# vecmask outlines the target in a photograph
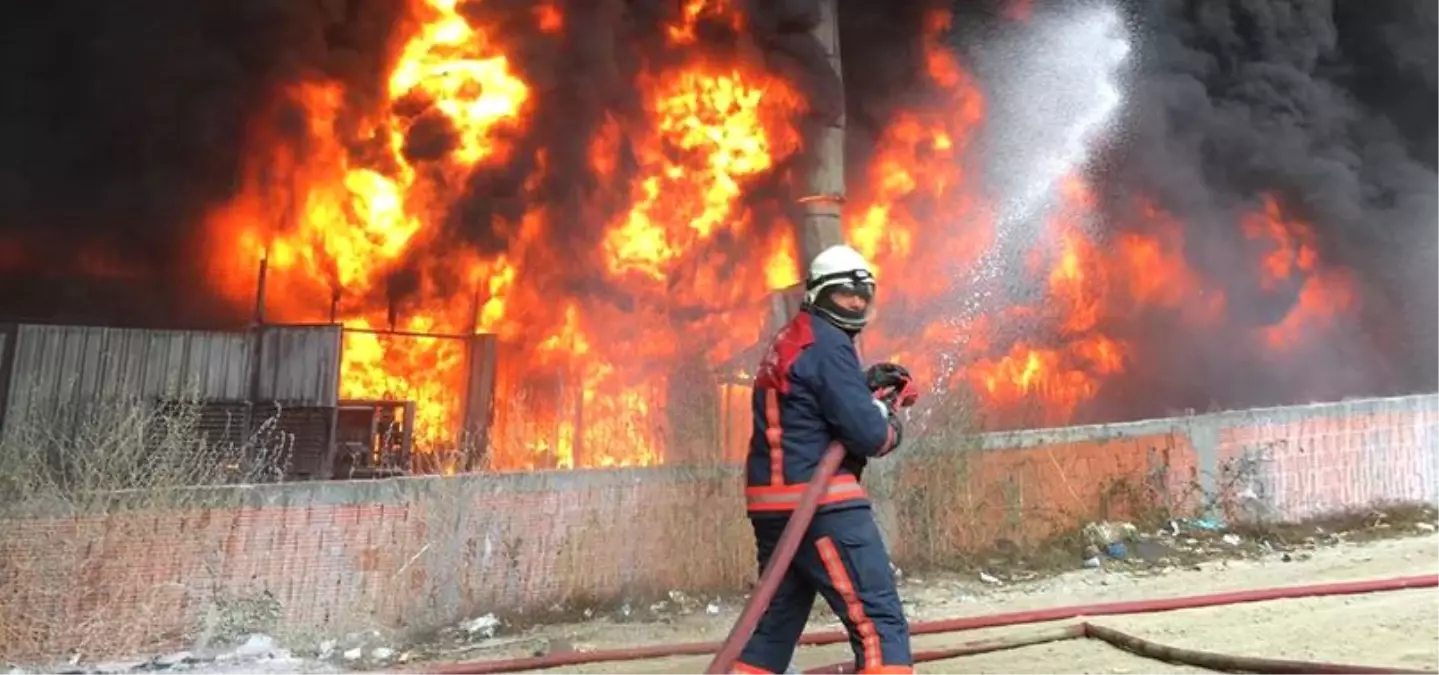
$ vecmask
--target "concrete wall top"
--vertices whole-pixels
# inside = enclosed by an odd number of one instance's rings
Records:
[[[1158,435],[1202,427],[1217,427],[1293,420],[1301,417],[1348,416],[1394,411],[1439,410],[1439,394],[1417,394],[1397,397],[1370,398],[1219,412],[1194,415],[1127,422],[989,433],[981,435],[982,447],[987,450],[1018,449],[1040,445],[1103,438]]]
[[[734,466],[676,468],[666,467],[567,470],[561,469],[518,473],[481,473],[453,476],[419,476],[369,480],[310,481],[276,484],[233,485],[187,489],[179,501],[198,507],[213,508],[302,508],[316,506],[379,506],[412,504],[446,496],[463,495],[472,498],[484,495],[570,493],[581,494],[587,490],[620,490],[640,486],[697,484],[697,489],[716,480],[733,480],[738,488],[742,472]],[[123,504],[128,496],[124,490],[114,493],[116,504]],[[137,495],[143,500],[153,496]]]
[[[672,485],[711,483],[716,480],[733,480],[738,487],[742,469],[734,464],[705,466],[659,467],[537,471],[521,473],[482,473],[448,477],[429,476],[395,478],[370,481],[335,481],[211,488],[204,500],[220,506],[240,506],[377,505],[410,503],[428,495],[463,493],[471,495],[613,490],[642,485]],[[1303,418],[1430,410],[1439,410],[1439,393],[1252,410],[1113,424],[983,435],[984,449],[994,451],[1019,450],[1037,445],[1098,440],[1209,429],[1254,422],[1270,418],[1277,422]]]

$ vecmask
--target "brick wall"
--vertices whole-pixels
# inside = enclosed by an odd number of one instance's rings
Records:
[[[753,551],[741,508],[738,472],[731,467],[604,470],[278,485],[195,491],[182,508],[124,510],[62,518],[37,514],[0,520],[0,658],[84,648],[90,653],[140,649],[245,618],[277,633],[330,635],[365,627],[423,628],[490,611],[508,613],[678,590],[739,589],[754,573]],[[908,453],[876,464],[866,481],[900,565],[934,563],[999,546],[1033,544],[1097,518],[1128,518],[1141,510],[1218,511],[1231,518],[1299,519],[1380,502],[1439,502],[1439,394],[1215,414],[1131,423],[988,435],[953,451]]]

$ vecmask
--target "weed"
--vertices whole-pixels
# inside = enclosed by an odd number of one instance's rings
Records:
[[[204,509],[213,495],[204,487],[278,480],[284,473],[292,439],[277,428],[279,410],[248,434],[217,433],[222,438],[244,437],[241,443],[214,441],[202,426],[204,408],[193,396],[165,402],[118,400],[91,403],[79,411],[60,406],[8,420],[0,444],[0,652],[9,659],[77,650],[86,654],[128,653],[195,628],[177,617],[199,618],[215,600],[202,588],[192,587],[185,573],[166,574],[157,560],[171,560],[182,517],[175,515]],[[176,569],[189,562],[174,560]]]

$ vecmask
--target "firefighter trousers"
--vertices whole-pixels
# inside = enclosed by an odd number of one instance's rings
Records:
[[[783,673],[789,664],[818,595],[822,596],[846,627],[856,661],[855,673],[913,673],[908,624],[903,612],[889,558],[869,505],[822,512],[815,516],[784,578],[735,665],[736,673]],[[751,516],[757,545],[759,566],[761,571],[773,553],[788,519],[783,516]]]

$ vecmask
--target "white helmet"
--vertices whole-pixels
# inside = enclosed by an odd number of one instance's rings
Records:
[[[861,254],[850,246],[834,245],[820,252],[811,262],[806,282],[805,304],[841,329],[856,333],[863,329],[872,315],[872,305],[876,284],[872,268]],[[839,307],[831,300],[832,291],[842,289],[863,296],[869,303],[864,310],[856,312]]]

